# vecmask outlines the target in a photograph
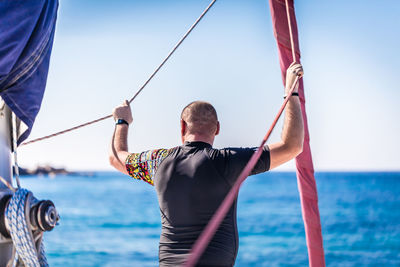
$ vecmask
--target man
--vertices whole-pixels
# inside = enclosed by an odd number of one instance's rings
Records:
[[[192,246],[229,191],[256,148],[232,148],[216,149],[212,148],[215,136],[220,132],[220,126],[215,109],[209,103],[197,101],[191,103],[183,109],[181,116],[181,136],[183,145],[170,149],[160,149],[137,153],[129,153],[127,143],[128,127],[133,121],[129,104],[126,100],[123,105],[116,107],[112,113],[116,121],[116,126],[111,145],[110,158],[110,164],[120,171],[133,177],[144,181],[154,186],[157,193],[161,216],[162,226],[159,248],[159,258],[160,266],[179,266],[183,264],[189,253]],[[298,95],[294,94],[287,103],[281,141],[264,147],[261,157],[250,174],[255,174],[267,171],[276,167],[296,157],[302,150],[304,134],[300,103]],[[238,248],[238,235],[236,223],[236,199],[198,263],[198,266],[234,266]],[[303,70],[301,64],[293,64],[287,69],[285,96],[295,81],[296,76],[302,76]],[[298,85],[294,92],[298,93]]]

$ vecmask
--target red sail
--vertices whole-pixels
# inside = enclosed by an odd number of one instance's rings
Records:
[[[305,108],[305,102],[303,82],[301,78],[299,89],[304,126],[305,136],[303,148],[303,152],[296,158],[297,175],[297,179],[300,196],[301,204],[306,236],[309,258],[309,264],[313,267],[325,266],[324,252],[323,247],[320,218],[318,206],[318,198],[312,159],[309,142],[309,135],[308,126]],[[293,61],[292,54],[289,28],[285,0],[269,0],[274,32],[278,45],[280,65],[284,82],[285,80],[286,70]],[[294,9],[294,5],[293,0],[288,0],[293,38],[296,55],[296,61],[300,63],[300,53],[297,26]]]

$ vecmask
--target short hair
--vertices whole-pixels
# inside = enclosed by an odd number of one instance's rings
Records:
[[[187,127],[187,131],[192,134],[212,135],[216,133],[218,123],[218,119],[216,111],[214,107],[210,103],[202,101],[194,101],[187,105],[182,111],[181,115],[181,119],[186,123]]]

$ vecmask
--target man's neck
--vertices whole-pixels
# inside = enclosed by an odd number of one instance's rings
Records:
[[[210,144],[212,146],[214,141],[214,137],[205,136],[199,135],[195,135],[189,134],[191,135],[187,135],[182,138],[183,143],[188,142],[204,142]]]

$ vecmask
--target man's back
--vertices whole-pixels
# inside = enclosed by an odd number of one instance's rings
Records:
[[[132,154],[127,161],[127,168],[132,176],[154,184],[157,192],[160,209],[162,225],[159,252],[160,266],[180,266],[187,257],[194,243],[223,200],[246,163],[254,152],[254,148],[241,148],[213,149],[209,144],[202,142],[186,142],[184,145],[167,150],[155,150],[138,154]],[[235,201],[211,242],[199,261],[199,266],[233,266],[237,254],[238,244],[238,238],[236,222],[236,201]],[[269,151],[265,150],[260,160],[254,169],[253,174],[266,171],[269,167]],[[152,180],[148,180],[139,173],[150,175]]]

